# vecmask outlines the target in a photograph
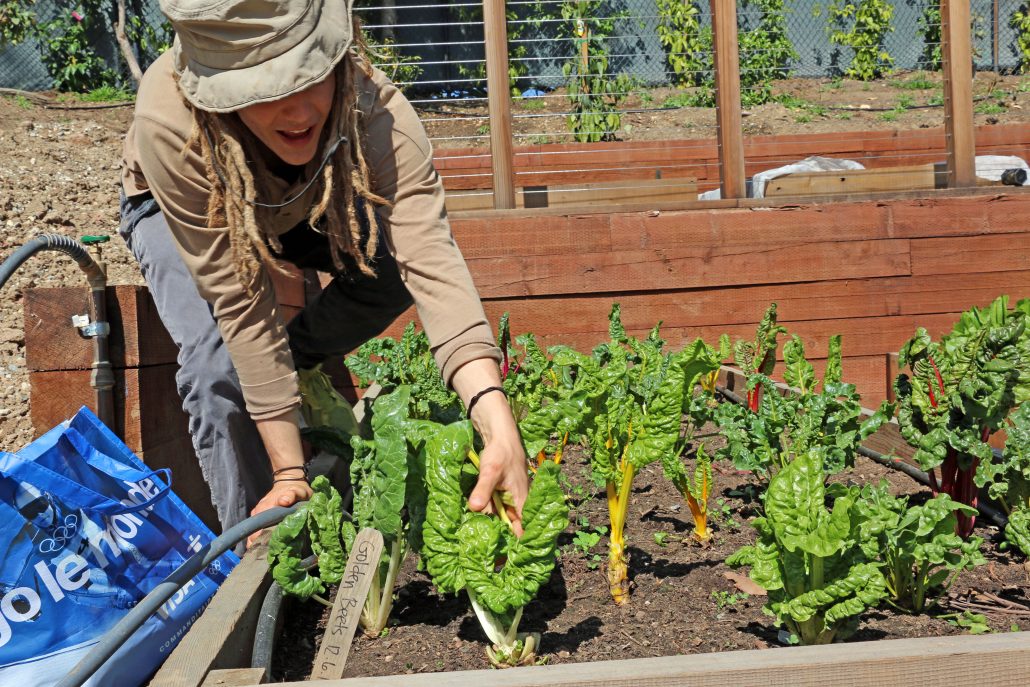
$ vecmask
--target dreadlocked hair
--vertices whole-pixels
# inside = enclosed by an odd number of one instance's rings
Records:
[[[335,69],[336,87],[331,112],[322,132],[321,149],[331,145],[338,133],[346,137],[324,167],[315,185],[315,200],[308,214],[308,223],[327,236],[333,265],[340,273],[348,271],[347,257],[362,274],[374,276],[373,258],[379,244],[379,230],[374,207],[390,204],[371,190],[371,175],[364,153],[365,128],[358,105],[355,85],[362,76],[370,77],[373,69],[364,54],[364,42],[357,40]],[[237,115],[212,113],[190,106],[194,119],[194,129],[186,148],[199,142],[211,190],[207,210],[208,227],[228,226],[234,271],[248,294],[254,293],[262,264],[285,273],[285,266],[272,254],[283,252],[277,235],[266,231],[268,209],[253,205],[244,199],[268,198],[263,180],[269,177],[255,137]],[[363,242],[358,212],[363,213],[368,231],[368,240]],[[320,164],[321,156],[308,164],[309,172]],[[354,37],[360,37],[360,28],[355,26]]]

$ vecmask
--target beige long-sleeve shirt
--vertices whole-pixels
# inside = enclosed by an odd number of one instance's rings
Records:
[[[192,274],[201,296],[211,303],[225,343],[237,370],[249,413],[256,419],[271,417],[299,406],[297,379],[282,318],[268,274],[261,274],[254,295],[247,295],[234,272],[227,228],[207,226],[207,208],[210,191],[198,145],[184,151],[194,125],[174,80],[170,53],[164,54],[146,71],[138,92],[134,119],[125,139],[121,180],[127,196],[151,192],[164,214],[187,268]],[[372,174],[373,190],[391,203],[377,209],[388,242],[432,346],[435,359],[448,385],[458,367],[477,358],[501,358],[468,270],[449,229],[441,180],[433,167],[431,146],[415,111],[401,93],[378,70],[357,84],[358,102],[367,130],[366,155]],[[313,199],[313,188],[303,198],[277,211],[266,231],[280,236],[306,218]],[[306,178],[292,184],[273,177],[271,203],[282,202],[306,182]]]

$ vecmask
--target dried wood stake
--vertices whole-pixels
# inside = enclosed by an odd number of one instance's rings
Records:
[[[372,580],[373,574],[380,561],[383,548],[382,534],[375,529],[365,528],[355,538],[343,577],[338,588],[329,620],[314,666],[312,677],[316,679],[338,679],[342,678],[353,638]]]

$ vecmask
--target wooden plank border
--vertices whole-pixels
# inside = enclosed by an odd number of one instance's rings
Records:
[[[851,687],[895,687],[901,685],[951,685],[974,684],[980,687],[1024,687],[1030,671],[1030,632],[987,635],[871,641],[817,646],[738,651],[521,668],[500,671],[484,670],[319,681],[325,687],[483,687],[691,687],[738,687],[754,685],[813,687],[844,685]],[[284,687],[306,687],[312,682],[282,683]]]

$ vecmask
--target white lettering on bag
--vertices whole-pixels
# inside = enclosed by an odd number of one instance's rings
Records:
[[[53,570],[43,561],[37,562],[33,567],[42,585],[55,603],[65,598],[65,592],[80,589],[90,580],[88,561],[80,555],[71,554],[57,562]],[[37,591],[29,587],[18,587],[6,594],[0,601],[0,647],[6,645],[11,638],[12,633],[11,624],[25,622],[34,618],[41,612],[42,600]],[[20,604],[16,603],[20,599],[24,601]]]

